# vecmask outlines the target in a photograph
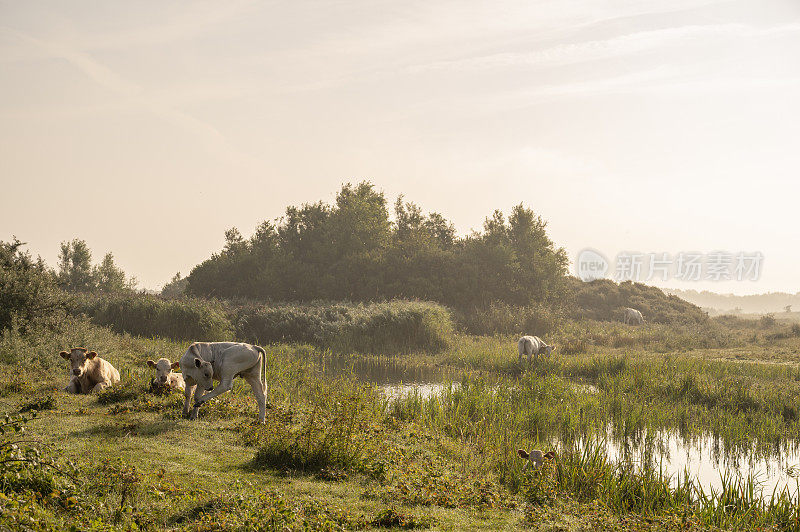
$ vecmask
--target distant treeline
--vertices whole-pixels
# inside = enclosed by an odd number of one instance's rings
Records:
[[[705,291],[671,289],[666,291],[694,304],[720,313],[729,313],[733,314],[744,313],[775,313],[800,311],[800,292],[794,294],[777,292],[740,296],[732,294],[721,294]]]

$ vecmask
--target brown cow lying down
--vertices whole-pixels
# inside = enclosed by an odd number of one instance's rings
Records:
[[[65,388],[66,392],[76,394],[98,392],[120,381],[119,372],[107,361],[99,357],[95,351],[87,352],[87,348],[73,348],[68,352],[63,350],[59,356],[70,361],[73,377]]]

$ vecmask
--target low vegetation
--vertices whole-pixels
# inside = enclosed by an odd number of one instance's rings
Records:
[[[108,327],[117,332],[145,336],[157,336],[180,340],[223,341],[233,337],[234,329],[228,316],[226,306],[218,301],[191,298],[179,299],[169,299],[143,294],[133,293],[109,296],[82,294],[73,296],[70,307],[71,312],[78,315],[85,314],[96,324]]]
[[[339,352],[384,353],[407,353],[415,351],[439,351],[446,347],[452,339],[454,327],[449,310],[439,305],[425,302],[393,301],[385,303],[363,304],[321,303],[267,306],[249,305],[236,309],[236,322],[237,336],[252,342],[263,344],[285,342],[307,343]]]

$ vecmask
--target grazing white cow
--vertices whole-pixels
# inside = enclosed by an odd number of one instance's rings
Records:
[[[65,392],[76,394],[87,394],[100,391],[120,381],[119,372],[107,361],[98,356],[96,352],[81,348],[72,348],[69,352],[65,351],[60,352],[60,356],[70,362],[73,377],[65,388]]]
[[[636,309],[630,308],[624,308],[623,314],[623,320],[625,324],[641,325],[644,323],[644,319],[640,311]]]
[[[524,359],[527,355],[527,361],[530,365],[531,357],[535,355],[537,362],[539,353],[543,354],[550,355],[556,346],[547,344],[537,336],[523,336],[518,341],[518,349],[520,362],[524,361]]]
[[[250,385],[259,407],[259,422],[264,424],[266,411],[266,395],[265,352],[263,348],[245,343],[223,342],[198,342],[191,345],[178,362],[186,382],[183,414],[193,420],[197,418],[199,407],[209,400],[231,389],[233,380],[237,376],[244,378]],[[194,405],[190,412],[191,399],[194,393]],[[213,389],[213,380],[219,381],[219,385]]]
[[[180,373],[176,373],[171,370],[179,368],[179,362],[171,363],[169,359],[161,358],[156,362],[150,360],[146,361],[148,366],[156,370],[156,375],[153,384],[162,388],[166,388],[183,391],[185,390],[185,383],[183,377]]]

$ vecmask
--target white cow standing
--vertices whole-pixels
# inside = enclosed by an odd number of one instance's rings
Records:
[[[263,348],[245,343],[223,342],[196,342],[190,346],[179,362],[180,367],[186,383],[183,414],[193,420],[197,418],[199,407],[209,400],[231,389],[233,380],[236,376],[240,376],[250,384],[259,407],[259,422],[264,424],[266,411],[266,394],[267,390],[265,368],[265,352]],[[193,393],[194,395],[194,404],[190,413],[190,407]],[[213,389],[213,380],[219,381],[219,385]]]
[[[531,361],[531,357],[535,355],[538,363],[538,356],[540,353],[550,355],[556,346],[547,344],[538,337],[526,335],[522,337],[518,341],[518,349],[520,362],[524,362],[524,357],[527,356],[527,361],[529,365]]]
[[[632,308],[624,308],[623,320],[625,324],[641,325],[644,323],[644,319],[640,311],[636,309]]]

